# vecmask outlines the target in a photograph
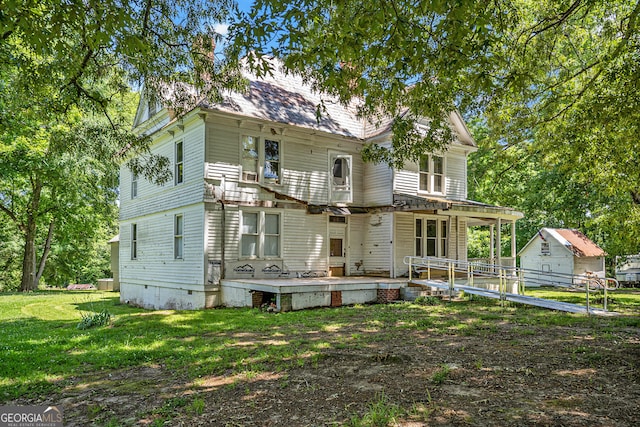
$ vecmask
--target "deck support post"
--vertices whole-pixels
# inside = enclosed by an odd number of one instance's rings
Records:
[[[516,220],[512,220],[511,223],[511,249],[512,265],[511,265],[514,269],[514,276],[515,274],[515,269],[517,265],[516,260],[517,252],[516,229]]]
[[[453,263],[449,262],[449,269],[448,267],[449,273],[449,302],[451,302],[453,293],[454,286],[455,272]]]
[[[490,224],[489,229],[490,227],[490,237],[489,241],[490,245],[489,256],[489,264],[493,265],[494,263],[495,265],[495,228],[494,224]]]
[[[501,234],[502,222],[501,218],[497,218],[496,246],[496,255],[498,268],[502,267],[502,262],[501,257],[502,259],[501,250]]]

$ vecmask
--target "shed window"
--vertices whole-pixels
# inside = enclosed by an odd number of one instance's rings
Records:
[[[548,242],[541,242],[541,254],[544,255],[550,255],[550,247]]]

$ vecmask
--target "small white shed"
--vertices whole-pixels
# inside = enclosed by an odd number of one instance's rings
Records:
[[[581,281],[578,276],[585,276],[591,274],[601,277],[605,277],[605,259],[606,253],[597,245],[581,232],[575,229],[564,229],[542,228],[524,247],[519,253],[521,267],[524,271],[525,286],[532,287],[537,287],[546,285],[569,286],[576,284]]]

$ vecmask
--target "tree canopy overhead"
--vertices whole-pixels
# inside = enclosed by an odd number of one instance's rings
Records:
[[[70,247],[83,247],[83,241],[94,236],[97,230],[103,230],[98,238],[103,238],[115,218],[118,167],[126,147],[128,155],[142,154],[145,161],[132,163],[133,170],[151,181],[160,182],[170,179],[166,160],[149,154],[147,140],[136,138],[131,132],[130,90],[144,87],[150,99],[172,92],[161,101],[178,114],[196,104],[195,94],[216,99],[223,88],[241,88],[243,81],[223,57],[215,57],[216,24],[226,20],[234,4],[228,0],[204,2],[189,0],[0,0],[0,219],[11,223],[11,227],[3,227],[3,233],[17,233],[16,240],[22,240],[22,290],[34,289],[43,275],[46,261],[53,245],[59,260],[64,260],[61,248],[75,237]],[[188,86],[196,91],[179,90]]]
[[[17,67],[22,71],[21,84],[34,86],[51,85],[55,90],[49,100],[51,108],[64,109],[70,104],[84,103],[103,110],[110,100],[109,96],[95,87],[103,76],[117,69],[130,83],[148,86],[150,96],[159,93],[174,82],[188,83],[203,93],[214,98],[222,87],[232,87],[240,83],[238,76],[220,56],[214,60],[212,47],[220,36],[215,30],[216,24],[227,20],[235,2],[228,0],[201,2],[190,0],[1,0],[0,5],[0,57],[4,63]],[[121,89],[122,80],[114,77],[114,89]]]
[[[361,100],[360,114],[374,120],[384,113],[396,117],[398,135],[391,151],[372,150],[368,153],[372,160],[398,163],[413,158],[425,149],[441,149],[443,137],[450,136],[444,113],[456,107],[466,115],[484,113],[496,136],[506,145],[530,140],[535,136],[541,142],[549,132],[558,133],[557,127],[584,134],[586,129],[595,127],[620,143],[621,134],[638,122],[638,91],[634,89],[638,76],[638,17],[640,3],[626,0],[601,1],[597,0],[498,0],[488,1],[420,0],[363,0],[338,2],[330,0],[257,0],[251,12],[245,14],[230,30],[236,41],[234,53],[246,53],[258,69],[265,66],[259,59],[263,53],[283,58],[287,66],[307,77],[319,88],[338,96],[342,101]],[[404,123],[423,116],[432,119],[432,131],[425,139],[407,138],[402,129],[412,129]],[[614,100],[620,95],[625,102]]]

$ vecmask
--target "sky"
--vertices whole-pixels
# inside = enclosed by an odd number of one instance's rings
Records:
[[[255,0],[236,0],[241,11],[245,12],[249,12],[254,1]],[[228,23],[217,23],[214,27],[215,32],[222,35],[226,35],[229,25]]]

